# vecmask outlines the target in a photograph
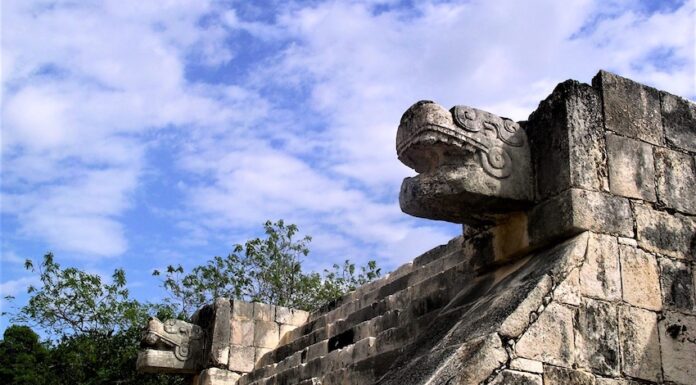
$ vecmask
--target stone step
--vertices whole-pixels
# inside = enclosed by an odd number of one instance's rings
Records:
[[[304,377],[315,377],[347,367],[353,363],[361,361],[377,354],[384,354],[408,345],[432,324],[433,319],[439,314],[433,310],[441,309],[447,302],[442,295],[446,290],[440,289],[437,298],[443,298],[438,305],[430,308],[414,303],[415,308],[432,310],[421,315],[422,310],[413,310],[410,316],[404,317],[405,312],[397,310],[391,311],[375,319],[368,320],[336,336],[337,344],[330,338],[297,352],[277,363],[260,368],[240,379],[239,385],[245,385],[289,371],[298,366],[302,367]],[[351,335],[341,341],[341,336],[347,334]]]
[[[454,238],[446,244],[434,248],[416,258],[411,262],[406,263],[387,275],[378,279],[374,280],[343,296],[323,306],[319,309],[311,313],[308,320],[311,321],[333,311],[346,304],[362,298],[367,294],[375,291],[406,275],[418,270],[440,259],[451,256],[454,254],[461,254],[462,249],[461,245],[463,240],[461,236]]]
[[[334,322],[303,335],[309,328],[298,333],[290,332],[286,335],[288,342],[280,346],[257,362],[257,368],[274,362],[278,362],[295,353],[326,339],[342,344],[341,340],[349,337],[343,334],[357,326],[355,331],[362,337],[368,336],[359,328],[371,325],[363,323],[384,315],[391,311],[402,310],[401,318],[416,318],[446,304],[458,290],[459,285],[451,283],[465,281],[471,277],[472,273],[466,272],[466,263],[460,263],[451,267],[447,262],[444,266],[448,269],[425,279],[400,291],[351,313],[344,319],[339,319]],[[326,322],[324,317],[310,322],[321,326]],[[305,329],[304,326],[297,329]],[[292,339],[295,335],[299,337]]]

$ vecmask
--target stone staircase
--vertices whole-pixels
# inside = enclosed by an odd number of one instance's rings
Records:
[[[278,347],[262,356],[256,363],[254,370],[239,379],[238,385],[285,384],[353,383],[358,384],[374,383],[388,368],[391,362],[430,325],[440,309],[447,305],[462,287],[456,283],[462,283],[472,278],[474,273],[462,249],[462,237],[457,237],[447,244],[432,250],[399,268],[389,275],[365,285],[312,313],[306,323],[282,336]]]

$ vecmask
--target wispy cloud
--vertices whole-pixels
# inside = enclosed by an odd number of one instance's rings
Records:
[[[270,10],[256,5],[182,0],[169,2],[115,1],[88,3],[11,1],[3,3],[2,200],[2,215],[17,225],[3,225],[2,232],[81,258],[115,257],[132,269],[145,267],[129,259],[158,245],[183,259],[214,243],[227,245],[253,235],[265,219],[285,218],[315,236],[313,265],[319,267],[347,257],[359,262],[374,256],[390,267],[450,238],[460,228],[407,217],[397,208],[398,185],[411,172],[397,161],[394,148],[395,130],[402,112],[417,99],[433,99],[444,105],[468,104],[522,120],[558,82],[571,77],[587,81],[601,67],[694,99],[694,9],[691,3],[665,8],[646,8],[639,2],[566,1],[422,2],[415,6],[385,1],[283,3]],[[165,257],[153,260],[150,267],[165,263]]]

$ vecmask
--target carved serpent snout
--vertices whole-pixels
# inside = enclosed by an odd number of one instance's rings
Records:
[[[154,350],[168,351],[172,352],[177,359],[184,361],[189,359],[200,350],[201,354],[204,347],[204,332],[200,326],[188,323],[180,320],[170,319],[163,322],[153,316],[149,320],[141,341],[141,347],[148,348]]]
[[[532,179],[529,147],[525,131],[516,121],[467,106],[455,106],[449,111],[431,101],[420,101],[409,108],[403,115],[397,133],[396,143],[398,159],[421,175],[405,179],[401,189],[400,202],[403,211],[415,216],[444,220],[460,223],[477,223],[483,221],[494,221],[503,213],[518,210],[532,200]]]

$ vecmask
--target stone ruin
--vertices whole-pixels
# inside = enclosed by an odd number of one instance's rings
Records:
[[[420,101],[406,111],[398,128],[396,144],[399,159],[419,174],[403,181],[400,194],[401,210],[415,216],[464,224],[463,234],[405,264],[387,276],[367,284],[312,313],[221,298],[199,310],[189,322],[150,320],[138,362],[138,370],[188,375],[195,385],[461,385],[476,384],[581,385],[696,384],[696,104],[602,70],[589,85],[570,80],[560,84],[525,121],[517,122],[474,108],[458,105],[449,111],[430,101]]]

